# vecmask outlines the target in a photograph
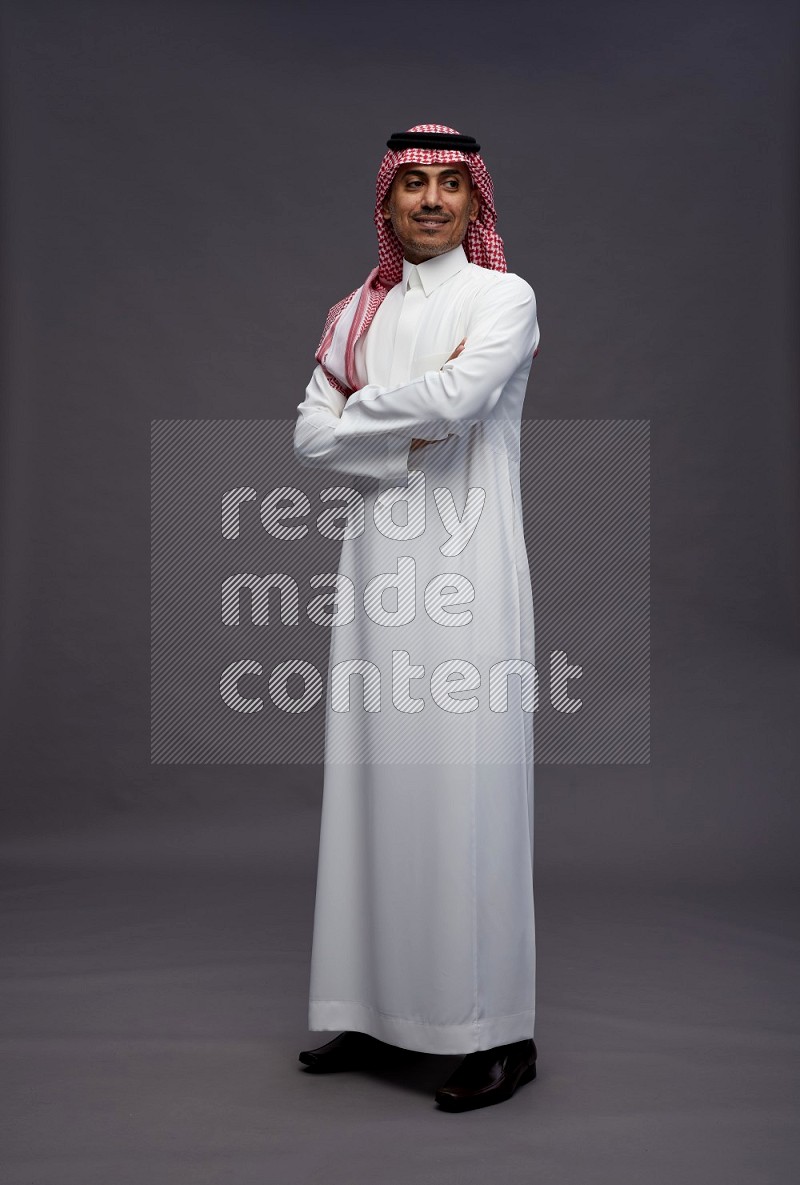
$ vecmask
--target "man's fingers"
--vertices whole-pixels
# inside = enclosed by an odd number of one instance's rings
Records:
[[[463,338],[459,344],[456,347],[453,352],[447,360],[448,361],[452,360],[459,356],[463,350],[466,343],[466,338]]]
[[[456,434],[450,432],[446,438],[429,441],[429,440],[414,438],[411,443],[411,451],[426,445],[442,443]]]

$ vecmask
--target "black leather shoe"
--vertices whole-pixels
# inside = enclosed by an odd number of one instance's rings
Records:
[[[312,1071],[318,1073],[336,1072],[354,1069],[373,1068],[389,1063],[402,1052],[395,1047],[380,1041],[367,1034],[355,1031],[345,1031],[325,1044],[315,1049],[300,1052],[299,1059]]]
[[[537,1050],[533,1038],[468,1054],[446,1082],[435,1093],[435,1100],[443,1110],[454,1112],[469,1110],[505,1101],[511,1097],[518,1086],[535,1078]]]

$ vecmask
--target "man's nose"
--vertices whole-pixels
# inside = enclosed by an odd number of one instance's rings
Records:
[[[430,210],[438,208],[440,204],[440,197],[438,187],[435,181],[430,181],[423,194],[423,204],[425,208]]]

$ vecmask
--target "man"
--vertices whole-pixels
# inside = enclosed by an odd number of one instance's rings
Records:
[[[354,496],[342,547],[332,633],[324,785],[309,997],[309,1029],[343,1029],[331,1042],[299,1055],[310,1071],[323,1072],[387,1063],[403,1049],[465,1057],[434,1097],[444,1110],[461,1111],[502,1101],[535,1075],[534,1013],[535,951],[533,900],[533,607],[519,496],[519,424],[528,375],[539,341],[534,292],[524,280],[508,272],[496,222],[492,182],[474,139],[442,125],[425,124],[393,135],[379,171],[375,212],[380,262],[361,287],[330,310],[316,357],[318,363],[298,411],[293,448],[301,463],[350,474],[365,491],[363,504]],[[361,711],[349,698],[353,673],[362,676]],[[395,590],[398,608],[388,608],[382,594]],[[405,524],[392,515],[399,503],[407,508]]]

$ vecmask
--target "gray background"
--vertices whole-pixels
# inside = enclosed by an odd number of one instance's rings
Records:
[[[17,3],[3,4],[3,673],[3,948],[4,1181],[19,1183],[391,1182],[531,1178],[553,1182],[794,1181],[798,1170],[797,661],[797,7],[788,3],[380,6],[234,3]],[[426,1057],[406,1073],[315,1078],[298,1070],[296,1050],[326,1039],[305,1030],[321,767],[149,766],[149,429],[152,418],[294,418],[327,307],[357,285],[374,262],[373,185],[386,135],[423,120],[449,123],[484,143],[509,262],[537,291],[542,339],[525,404],[528,416],[652,420],[652,763],[648,766],[536,766],[539,1078],[504,1105],[457,1117],[436,1112],[430,1095],[458,1059]]]

